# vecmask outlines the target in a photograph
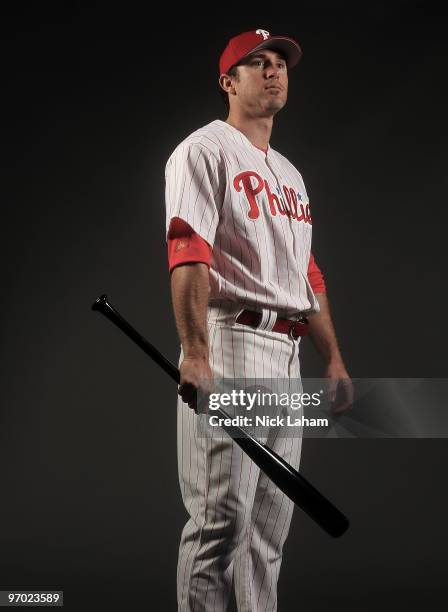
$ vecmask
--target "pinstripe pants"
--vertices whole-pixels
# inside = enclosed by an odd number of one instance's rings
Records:
[[[282,549],[288,533],[294,505],[252,461],[223,430],[211,437],[199,432],[197,414],[178,397],[178,457],[179,477],[183,501],[189,517],[181,536],[177,575],[178,610],[182,612],[224,612],[227,608],[233,579],[237,604],[239,612],[272,612],[277,610],[277,584],[282,557]],[[211,367],[215,378],[275,379],[300,378],[300,369],[298,356],[299,340],[294,340],[285,335],[266,330],[254,330],[234,322],[240,310],[225,310],[221,307],[209,307],[208,324]],[[279,427],[271,427],[263,441],[297,470],[300,462],[301,435],[283,436]]]

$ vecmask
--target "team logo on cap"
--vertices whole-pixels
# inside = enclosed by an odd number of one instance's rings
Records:
[[[264,40],[266,40],[270,37],[270,33],[268,31],[261,29],[257,29],[255,34],[262,35]]]

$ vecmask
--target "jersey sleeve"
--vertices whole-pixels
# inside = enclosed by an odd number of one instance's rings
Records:
[[[314,293],[326,293],[326,287],[323,275],[320,269],[317,265],[314,258],[313,254],[311,253],[309,261],[307,276],[310,283],[312,289]]]
[[[170,274],[176,266],[188,263],[203,263],[210,267],[212,254],[212,250],[208,243],[192,229],[189,225],[179,218],[174,218],[171,222],[167,239],[169,268]]]
[[[184,142],[179,145],[168,160],[165,170],[166,229],[167,239],[172,218],[178,218],[184,221],[211,246],[213,246],[221,208],[223,188],[224,184],[221,180],[222,172],[215,154],[201,144]]]

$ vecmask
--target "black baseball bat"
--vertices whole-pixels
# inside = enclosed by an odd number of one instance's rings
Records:
[[[258,440],[245,430],[237,426],[221,426],[265,474],[299,507],[312,519],[331,536],[339,537],[348,529],[349,521],[341,512],[299,473],[282,458]],[[107,295],[103,294],[92,304],[92,310],[99,311],[115,324],[147,354],[179,385],[180,379],[179,369],[168,360],[149,342],[130,325],[111,305],[107,300]],[[231,418],[221,407],[214,412],[223,418]]]

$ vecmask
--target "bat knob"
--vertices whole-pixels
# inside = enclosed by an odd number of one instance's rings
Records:
[[[101,296],[96,299],[91,308],[95,311],[103,311],[107,303],[107,294],[102,294]]]

